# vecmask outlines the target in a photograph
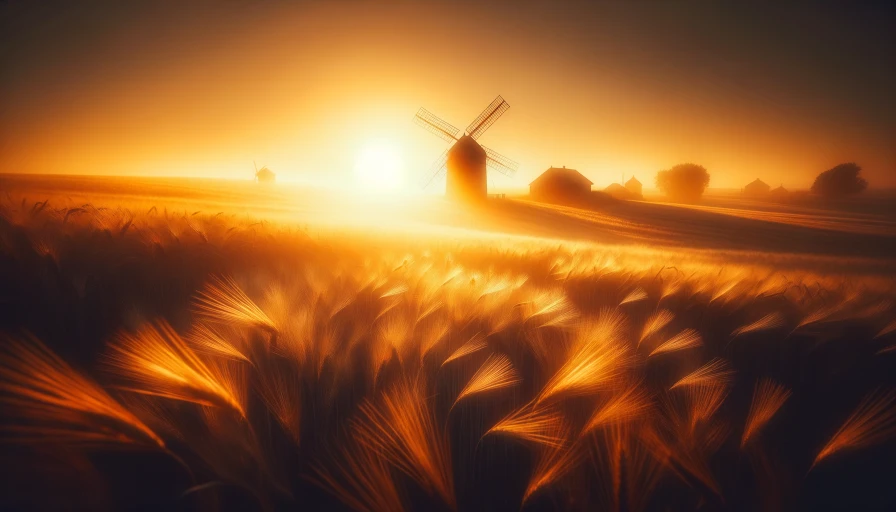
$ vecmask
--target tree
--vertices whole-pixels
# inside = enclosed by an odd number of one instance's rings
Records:
[[[812,192],[828,198],[834,198],[843,197],[864,191],[868,185],[867,181],[860,176],[861,167],[854,163],[843,163],[819,174],[816,178],[811,188]]]
[[[690,202],[695,202],[699,200],[709,183],[710,175],[704,167],[692,163],[678,164],[670,169],[658,172],[656,179],[656,185],[666,196],[675,201]]]

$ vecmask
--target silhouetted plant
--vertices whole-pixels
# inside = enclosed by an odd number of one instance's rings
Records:
[[[868,185],[867,181],[860,176],[861,167],[853,162],[840,164],[828,170],[823,172],[817,176],[811,188],[812,192],[819,195],[830,198],[843,197],[859,193],[865,190]]]
[[[658,172],[656,178],[656,185],[667,197],[675,201],[692,202],[699,200],[709,183],[710,175],[704,167],[693,163],[678,164],[670,169]]]

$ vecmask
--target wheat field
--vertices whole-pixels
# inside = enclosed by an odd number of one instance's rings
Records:
[[[711,250],[570,242],[534,237],[464,233],[426,235],[274,222],[229,212],[190,211],[137,201],[86,203],[57,198],[48,201],[8,196],[0,206],[0,257],[3,345],[0,357],[4,506],[12,509],[357,510],[786,510],[828,508],[885,509],[896,503],[893,487],[896,423],[896,283],[884,265],[855,261],[841,267],[827,260],[764,252],[737,255]]]

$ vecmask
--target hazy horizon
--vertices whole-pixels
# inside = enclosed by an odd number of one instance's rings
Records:
[[[0,157],[2,170],[29,173],[185,176],[235,178],[251,176],[253,161],[272,168],[281,180],[342,186],[352,180],[364,152],[387,153],[403,173],[403,187],[413,190],[445,145],[410,121],[421,105],[461,129],[500,93],[512,107],[482,138],[484,144],[521,163],[516,177],[493,176],[493,188],[522,188],[550,165],[576,168],[601,187],[633,174],[649,187],[656,172],[690,160],[708,168],[712,187],[737,189],[757,177],[774,186],[808,188],[817,174],[842,162],[857,161],[872,188],[896,187],[896,104],[890,91],[895,90],[893,8],[886,5],[745,6],[711,5],[699,10],[685,6],[569,3],[553,8],[537,4],[340,3],[188,4],[149,3],[31,4],[10,2],[2,6],[5,42]]]

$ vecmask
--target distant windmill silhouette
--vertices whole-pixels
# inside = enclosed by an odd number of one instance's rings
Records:
[[[275,182],[276,176],[274,172],[269,169],[264,165],[260,170],[254,160],[253,164],[255,167],[255,181],[259,183],[271,183]]]
[[[509,108],[509,104],[499,95],[467,128],[463,134],[455,127],[423,108],[419,110],[413,119],[417,124],[439,137],[453,144],[438,157],[431,167],[424,189],[436,178],[447,171],[446,188],[446,196],[453,199],[470,200],[484,200],[487,196],[487,167],[508,176],[513,176],[518,167],[517,163],[478,143],[477,139]]]

